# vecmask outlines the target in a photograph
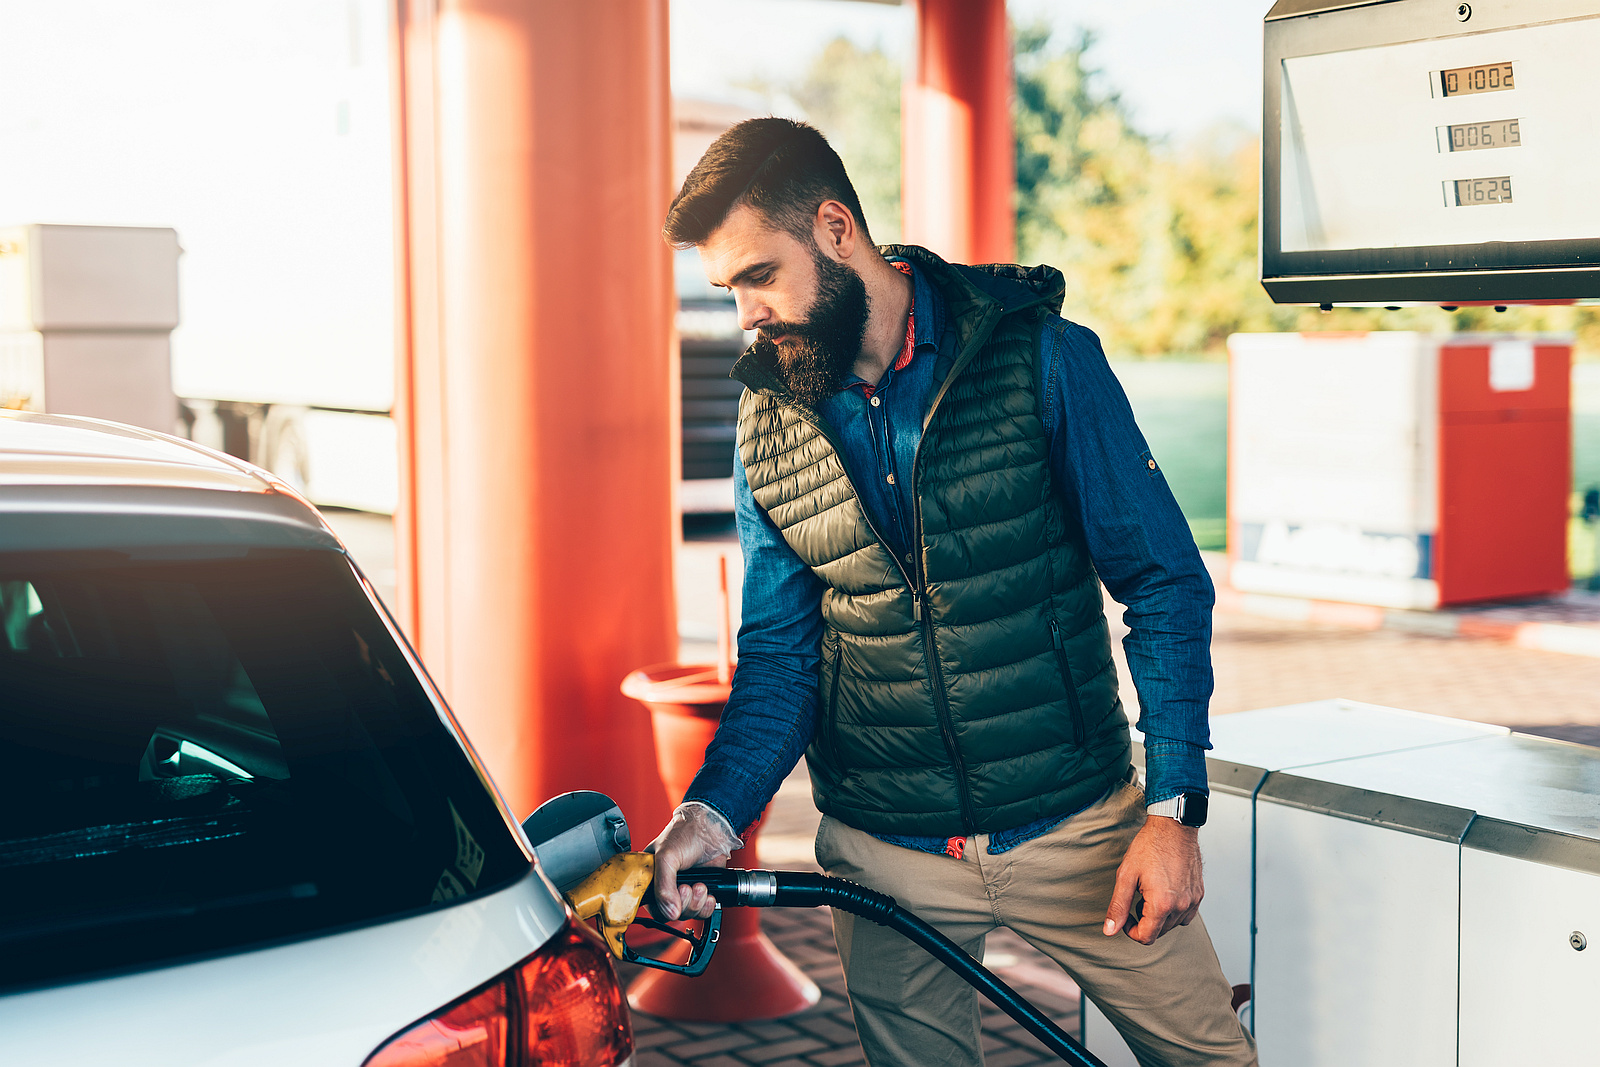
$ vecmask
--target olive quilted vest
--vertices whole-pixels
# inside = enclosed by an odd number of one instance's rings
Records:
[[[913,260],[943,295],[954,329],[955,353],[937,382],[916,458],[913,483],[916,550],[899,560],[874,529],[854,489],[826,420],[789,398],[776,371],[747,352],[733,372],[748,387],[739,404],[738,449],[754,497],[799,556],[824,582],[820,720],[807,754],[817,808],[849,825],[872,833],[951,836],[1004,830],[1087,806],[1123,778],[1129,765],[1128,727],[1121,709],[1100,590],[1080,526],[1050,477],[1035,367],[1042,317],[1060,308],[1064,282],[1052,267],[956,267],[915,246],[888,246],[884,252]]]

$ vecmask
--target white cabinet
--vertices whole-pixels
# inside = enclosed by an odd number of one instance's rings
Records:
[[[1600,1062],[1593,1022],[1600,999],[1600,944],[1589,944],[1590,939],[1600,940],[1600,873],[1565,869],[1472,848],[1471,835],[1461,858],[1461,1067],[1498,1067],[1509,1063],[1576,1064]],[[1593,864],[1598,850],[1586,848],[1588,862]],[[1579,934],[1581,950],[1574,949],[1573,934]],[[1514,835],[1529,836],[1519,828]]]
[[[1593,1023],[1600,995],[1600,887],[1600,750],[1512,733],[1505,728],[1336,700],[1221,716],[1212,723],[1212,817],[1201,837],[1208,893],[1201,909],[1230,985],[1251,984],[1253,999],[1244,1016],[1254,1027],[1263,1067],[1495,1067],[1507,1063],[1600,1064]],[[1114,1067],[1134,1062],[1104,1017],[1088,1005],[1083,1013],[1088,1046]]]
[[[1304,1067],[1446,1067],[1455,1063],[1458,844],[1328,815],[1267,798],[1257,802],[1255,1029],[1262,1064]]]

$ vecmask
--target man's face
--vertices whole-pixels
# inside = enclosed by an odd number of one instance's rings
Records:
[[[769,224],[757,211],[741,205],[698,249],[711,284],[728,289],[735,295],[742,328],[758,330],[755,352],[772,358],[797,401],[813,407],[839,390],[860,351],[868,319],[868,297],[859,274],[829,254],[814,239],[808,244]]]

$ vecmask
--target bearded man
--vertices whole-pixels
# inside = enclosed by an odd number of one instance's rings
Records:
[[[653,845],[666,917],[710,914],[705,886],[677,884],[677,870],[725,861],[804,752],[821,821],[815,852],[824,870],[891,895],[981,959],[986,933],[1005,925],[1055,959],[1118,1027],[1143,1064],[1254,1064],[1254,1044],[1231,1010],[1231,993],[1197,913],[1203,890],[1197,832],[1206,812],[1211,584],[1183,519],[1093,333],[1059,317],[1064,279],[1052,267],[956,266],[917,246],[874,246],[845,168],[816,129],[769,117],[735,125],[705,152],[671,207],[663,233],[675,247],[697,247],[709,280],[735,295],[742,327],[759,335],[732,371],[747,387],[739,405],[735,511],[746,566],[738,669],[717,734],[683,804]],[[982,1063],[976,995],[964,982],[893,931],[835,912],[835,933],[861,1042],[873,1066]],[[1127,607],[1126,657],[1141,703],[1147,786],[1134,774],[1100,586]]]

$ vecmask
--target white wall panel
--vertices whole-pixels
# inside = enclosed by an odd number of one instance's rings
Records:
[[[1595,1016],[1600,1007],[1600,877],[1468,848],[1461,852],[1461,1067],[1500,1067],[1507,1064],[1580,1064],[1600,1062],[1595,1033]],[[1568,940],[1576,930],[1592,943],[1582,951],[1575,951]]]
[[[1257,807],[1257,952],[1255,994],[1255,1028],[1263,1067],[1452,1067],[1456,1062],[1456,1024],[1459,846],[1262,800]]]

